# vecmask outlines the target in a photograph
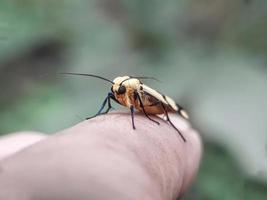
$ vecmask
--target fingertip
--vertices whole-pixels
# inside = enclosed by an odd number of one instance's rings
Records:
[[[201,139],[197,131],[193,129],[189,129],[187,133],[188,137],[188,141],[186,145],[185,146],[186,161],[185,168],[185,176],[181,191],[181,193],[183,193],[187,191],[187,190],[194,180],[198,171],[201,161],[203,148],[202,144]]]
[[[186,140],[185,143],[182,138],[172,126],[161,117],[162,121],[160,122],[160,126],[156,126],[153,122],[149,120],[141,114],[137,114],[135,117],[135,123],[138,129],[134,130],[131,127],[131,123],[129,114],[125,113],[112,112],[112,113],[95,120],[95,121],[102,122],[108,119],[108,123],[112,123],[112,129],[117,130],[117,134],[122,134],[121,137],[128,138],[127,131],[132,133],[130,137],[138,143],[137,148],[135,150],[142,159],[142,156],[151,161],[150,165],[158,165],[162,167],[159,167],[165,169],[164,177],[160,177],[163,181],[168,177],[170,182],[175,183],[180,195],[185,192],[192,183],[197,173],[200,163],[202,151],[202,143],[198,132],[192,128],[190,122],[175,114],[169,113],[169,117],[172,122],[182,134]],[[160,119],[154,116],[149,116],[156,121]],[[120,129],[117,129],[118,123],[120,123]],[[164,185],[168,185],[170,183],[161,183]],[[154,167],[149,166],[151,171]],[[182,179],[181,184],[178,179]],[[153,158],[155,157],[159,158],[156,160]],[[169,166],[164,166],[168,163]],[[175,171],[175,166],[178,171]],[[169,167],[173,167],[173,170]],[[159,173],[158,171],[153,173]],[[176,180],[172,180],[176,178]]]
[[[185,144],[184,145],[184,157],[185,161],[184,168],[184,178],[183,183],[181,189],[181,195],[186,192],[189,187],[192,183],[198,171],[201,161],[202,154],[203,150],[203,147],[200,135],[199,134],[196,130],[192,128],[190,122],[174,114],[169,114],[171,119],[173,123],[183,134],[186,140]]]

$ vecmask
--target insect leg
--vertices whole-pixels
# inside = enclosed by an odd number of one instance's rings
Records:
[[[112,108],[110,98],[111,100],[110,93],[108,97],[107,96],[108,107],[106,111],[100,114],[104,114],[108,113],[111,108]],[[113,95],[113,94],[112,93],[112,95]]]
[[[132,104],[130,107],[131,112],[131,116],[133,129],[135,129],[134,118],[134,108]]]
[[[109,111],[112,107],[110,101],[111,97],[113,100],[114,95],[112,93],[108,93],[108,96],[107,96],[102,104],[100,109],[94,116],[86,118],[87,120],[95,117],[99,115],[108,113]],[[108,107],[106,111],[102,113],[102,112],[104,108],[107,103],[108,101]]]
[[[158,121],[154,120],[151,118],[149,116],[146,112],[144,108],[144,106],[140,96],[138,93],[138,92],[135,91],[135,95],[136,95],[138,99],[143,112],[144,112],[145,116],[150,120],[156,123],[156,124],[160,125],[160,123]]]
[[[166,116],[167,120],[171,125],[179,134],[183,140],[185,143],[186,141],[186,139],[185,138],[176,126],[172,123],[170,119],[167,111],[163,103],[161,103],[162,106]]]
[[[120,103],[115,97],[113,93],[108,93],[108,100],[107,98],[108,103],[108,107],[106,111],[100,114],[104,114],[108,113],[111,108],[113,108],[111,105],[111,99],[117,103],[120,104]]]

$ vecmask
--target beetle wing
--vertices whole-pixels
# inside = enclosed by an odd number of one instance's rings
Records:
[[[178,112],[180,115],[186,119],[190,118],[189,117],[185,110],[180,106],[176,104],[174,100],[171,98],[158,92],[155,90],[143,84],[142,87],[143,87],[145,102],[145,107],[147,106],[156,106],[159,110],[160,104],[161,103],[162,103],[166,106],[167,110],[167,111]],[[149,105],[148,104],[149,101]]]
[[[170,107],[170,109],[174,111],[178,111],[178,108],[176,104],[170,97],[163,95],[155,90],[145,85],[142,85],[143,89],[145,95],[148,95],[148,97],[147,99],[153,104],[163,103],[165,106]]]

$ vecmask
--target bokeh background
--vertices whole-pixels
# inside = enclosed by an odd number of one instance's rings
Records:
[[[204,154],[200,172],[192,188],[183,199],[214,200],[260,200],[267,199],[267,40],[267,0],[152,0],[148,1],[138,0],[63,0],[59,1],[45,0],[2,0],[0,4],[0,134],[7,134],[14,131],[29,130],[41,131],[50,134],[78,123],[84,118],[95,114],[107,93],[110,89],[110,85],[99,80],[82,77],[68,77],[57,74],[61,72],[93,73],[112,79],[119,75],[137,75],[154,76],[162,82],[146,81],[146,83],[172,97],[187,109],[191,117],[192,126],[200,131],[204,144]]]

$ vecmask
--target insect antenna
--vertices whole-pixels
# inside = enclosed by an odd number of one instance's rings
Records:
[[[104,80],[113,84],[114,84],[114,82],[108,79],[97,75],[91,74],[78,73],[64,72],[63,73],[59,73],[59,74],[68,75],[72,75],[85,76],[98,78]]]
[[[131,78],[142,79],[149,79],[154,80],[160,82],[162,82],[156,78],[152,77],[140,76],[130,76]]]

